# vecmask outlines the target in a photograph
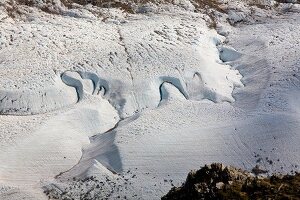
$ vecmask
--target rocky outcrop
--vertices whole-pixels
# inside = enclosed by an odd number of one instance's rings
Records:
[[[253,174],[233,167],[225,167],[223,164],[216,164],[206,165],[199,170],[190,172],[187,177],[186,182],[180,187],[173,187],[168,194],[161,198],[164,200],[185,200],[183,199],[195,200],[206,199],[204,200],[233,199],[300,199],[300,174],[280,176],[276,175],[269,177],[254,176]]]

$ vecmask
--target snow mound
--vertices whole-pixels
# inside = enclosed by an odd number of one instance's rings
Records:
[[[19,89],[19,90],[12,89],[8,90],[4,89],[0,90],[0,114],[5,115],[28,115],[39,114],[44,113],[62,108],[76,103],[76,95],[74,95],[74,89],[66,86],[60,79],[59,77],[55,77],[54,85],[44,89],[32,90],[29,88],[23,90]]]

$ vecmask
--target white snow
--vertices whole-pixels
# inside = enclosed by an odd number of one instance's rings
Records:
[[[176,1],[174,5],[164,5],[158,8],[150,3],[140,8],[139,14],[128,14],[117,9],[100,9],[90,6],[68,9],[60,6],[59,1],[52,7],[61,14],[47,14],[35,8],[20,6],[24,14],[14,19],[5,14],[6,10],[0,4],[0,74],[0,199],[47,199],[41,188],[53,187],[58,191],[73,184],[72,179],[94,176],[103,181],[107,178],[127,189],[115,191],[109,198],[113,199],[120,194],[132,199],[158,199],[171,188],[171,184],[180,185],[190,170],[212,162],[221,162],[250,170],[262,157],[261,165],[271,172],[288,172],[300,164],[300,111],[298,102],[300,83],[299,77],[300,59],[300,18],[296,4],[280,4],[276,12],[291,11],[271,18],[275,10],[265,10],[228,0],[228,14],[219,14],[217,28],[220,35],[213,29],[208,28],[205,15],[194,11],[195,7],[188,1]],[[125,187],[126,179],[131,183],[130,187]],[[274,2],[269,0],[266,5],[272,6]],[[235,27],[225,22],[226,17]],[[96,11],[103,15],[96,16]],[[107,191],[112,186],[107,184]],[[77,191],[75,197],[81,196]]]

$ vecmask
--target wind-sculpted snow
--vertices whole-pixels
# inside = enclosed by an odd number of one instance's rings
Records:
[[[106,94],[109,90],[109,83],[105,80],[100,78],[97,74],[90,72],[86,72],[78,71],[78,72],[83,79],[88,79],[92,81],[93,83],[94,88],[93,90],[93,94],[99,94],[100,91],[103,90],[103,95],[107,95]]]
[[[183,80],[180,76],[179,78],[167,76],[161,76],[155,79],[147,81],[140,81],[139,83],[135,83],[135,89],[132,84],[126,86],[123,82],[123,90],[118,90],[118,84],[122,83],[121,79],[116,81],[112,80],[108,81],[100,78],[97,74],[89,72],[76,71],[67,71],[62,74],[61,78],[65,84],[76,89],[78,100],[78,102],[84,100],[84,97],[88,86],[84,84],[83,80],[91,80],[93,88],[91,89],[90,94],[99,94],[99,92],[103,90],[103,95],[118,111],[121,117],[127,116],[130,113],[123,113],[127,110],[134,110],[135,112],[139,112],[147,108],[156,108],[160,103],[164,99],[162,89],[165,83],[171,84],[183,95],[186,100],[192,99],[199,100],[207,99],[215,102],[226,101],[233,102],[232,98],[221,97],[216,92],[205,87],[199,72],[195,73],[193,79],[197,76],[200,82],[201,83],[192,85],[193,80]],[[113,88],[116,90],[109,90],[109,88]]]
[[[43,113],[61,109],[84,99],[84,82],[92,82],[93,86],[92,94],[103,93],[113,106],[118,110],[121,117],[127,117],[147,108],[155,108],[159,103],[160,99],[159,88],[163,82],[169,82],[179,89],[187,99],[201,100],[208,99],[217,103],[225,101],[233,102],[232,92],[235,86],[242,86],[240,73],[233,69],[229,65],[223,64],[221,60],[235,53],[222,50],[221,44],[224,38],[206,27],[201,15],[194,14],[185,16],[168,14],[169,15],[158,15],[152,18],[144,15],[134,15],[125,22],[119,25],[81,19],[71,19],[66,17],[58,16],[48,22],[35,20],[29,23],[7,22],[1,24],[3,42],[0,49],[1,67],[0,73],[2,77],[0,92],[0,108],[1,114],[25,115]],[[57,79],[60,72],[61,80]],[[220,57],[218,47],[222,53]]]
[[[127,199],[157,199],[174,185],[180,185],[188,171],[201,165],[217,161],[249,169],[258,164],[273,172],[287,172],[299,166],[300,157],[299,112],[299,35],[299,15],[297,10],[298,4],[279,4],[276,11],[256,5],[247,6],[243,1],[227,1],[224,13],[212,9],[208,16],[190,7],[182,6],[189,0],[181,0],[175,5],[160,5],[149,4],[135,10],[145,10],[134,14],[117,8],[107,9],[90,5],[74,5],[55,15],[44,12],[34,6],[19,6],[16,15],[8,14],[0,3],[0,124],[1,128],[0,139],[0,199],[15,199],[32,194],[33,199],[43,199],[38,194],[43,186],[56,198],[92,199],[96,196],[110,199],[123,198],[126,193]],[[275,15],[285,7],[285,15]],[[90,181],[78,181],[79,177]],[[216,24],[207,24],[214,19]],[[274,19],[267,18],[271,13]],[[5,196],[14,193],[12,198]]]
[[[173,11],[151,16],[142,14],[128,15],[112,9],[108,19],[74,18],[66,16],[41,14],[36,9],[26,13],[26,18],[22,21],[6,18],[0,22],[0,123],[3,118],[16,117],[12,115],[34,115],[50,117],[40,125],[28,130],[28,136],[13,140],[14,146],[3,147],[0,161],[7,164],[0,167],[0,174],[5,180],[0,179],[0,184],[14,185],[24,187],[39,184],[40,180],[48,180],[60,174],[64,177],[75,174],[84,176],[93,169],[102,165],[113,172],[121,172],[123,168],[123,161],[120,156],[118,145],[114,141],[119,127],[125,127],[145,112],[160,109],[172,102],[179,100],[183,102],[210,100],[216,103],[233,102],[232,92],[236,86],[242,86],[239,72],[221,60],[219,51],[225,38],[217,34],[216,31],[208,28],[202,14],[187,12],[176,7]],[[8,120],[4,120],[6,126]]]
[[[139,73],[141,61],[134,57],[149,55],[145,51],[135,47],[141,52],[137,56],[127,42],[124,31],[120,31],[122,38],[122,45],[129,56],[127,62],[136,67],[129,68],[132,82],[124,84],[123,80],[107,80],[110,85],[117,85],[110,87],[119,89],[118,85],[123,85],[122,89],[109,91],[122,91],[114,95],[124,100],[123,105],[124,110],[137,109],[139,114],[121,120],[114,128],[103,134],[98,134],[90,138],[91,143],[83,148],[83,155],[79,163],[69,170],[59,175],[60,184],[65,183],[72,177],[85,178],[89,176],[99,177],[99,170],[94,170],[98,165],[107,167],[100,170],[105,174],[110,170],[115,175],[121,178],[128,172],[134,171],[134,175],[128,179],[134,190],[132,199],[148,199],[159,198],[163,190],[168,190],[174,185],[180,185],[184,178],[183,174],[200,165],[217,161],[231,163],[250,170],[256,163],[273,172],[285,172],[299,168],[299,112],[297,99],[299,91],[299,44],[299,31],[295,28],[299,23],[299,15],[293,15],[275,20],[271,20],[264,24],[256,24],[245,26],[239,29],[233,29],[234,34],[229,36],[231,42],[224,47],[218,46],[219,54],[208,49],[200,54],[200,58],[215,54],[218,68],[211,67],[208,69],[199,64],[197,70],[185,65],[181,68],[176,65],[179,56],[173,57],[175,68],[171,68],[171,72],[159,74],[159,65],[153,65],[147,74]],[[212,81],[231,82],[233,87],[241,82],[233,79],[237,74],[223,78],[227,72],[237,72],[227,65],[237,66],[243,73],[245,86],[234,91],[234,97],[238,100],[231,104],[223,101],[233,102],[233,97],[211,89],[213,85],[220,86]],[[120,191],[113,191],[110,199],[126,192]],[[209,73],[211,69],[220,69],[222,73]],[[137,108],[147,107],[154,108],[143,112]],[[135,80],[136,74],[143,76],[144,80]],[[204,60],[208,63],[214,63],[211,56]],[[238,49],[241,54],[229,46],[231,45]],[[281,56],[273,56],[274,52]],[[191,58],[184,61],[190,62]],[[164,55],[163,51],[158,55]],[[130,186],[126,191],[131,190]]]
[[[0,90],[0,115],[29,115],[45,113],[58,109],[60,109],[70,105],[76,103],[76,95],[74,95],[74,89],[70,88],[63,84],[59,78],[57,78],[57,82],[55,85],[48,88],[36,90],[25,89],[23,90]]]

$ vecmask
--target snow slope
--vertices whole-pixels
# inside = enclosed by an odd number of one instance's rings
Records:
[[[290,12],[271,18],[263,10],[257,9],[265,15],[248,17],[248,7],[236,5],[236,9],[226,16],[238,23],[237,13],[252,24],[237,24],[233,27],[224,22],[225,13],[218,17],[217,31],[226,37],[207,27],[207,16],[176,5],[169,5],[160,10],[141,14],[128,14],[116,9],[104,9],[105,15],[98,18],[84,8],[86,15],[80,17],[47,14],[35,8],[22,7],[25,14],[19,19],[13,19],[3,14],[0,24],[0,112],[1,136],[0,171],[0,199],[38,199],[47,198],[42,193],[42,187],[53,195],[61,198],[65,195],[78,199],[85,193],[92,195],[85,199],[127,197],[131,199],[158,199],[169,190],[173,184],[178,185],[183,181],[188,171],[210,162],[220,162],[250,169],[258,163],[272,172],[286,172],[296,169],[300,163],[299,104],[297,100],[299,96],[300,38],[300,18],[295,5]],[[83,188],[75,178],[85,178],[93,176],[106,183],[99,188],[95,186],[95,181],[89,180]],[[261,23],[255,23],[255,19],[259,19]],[[82,187],[81,194],[77,187]]]

